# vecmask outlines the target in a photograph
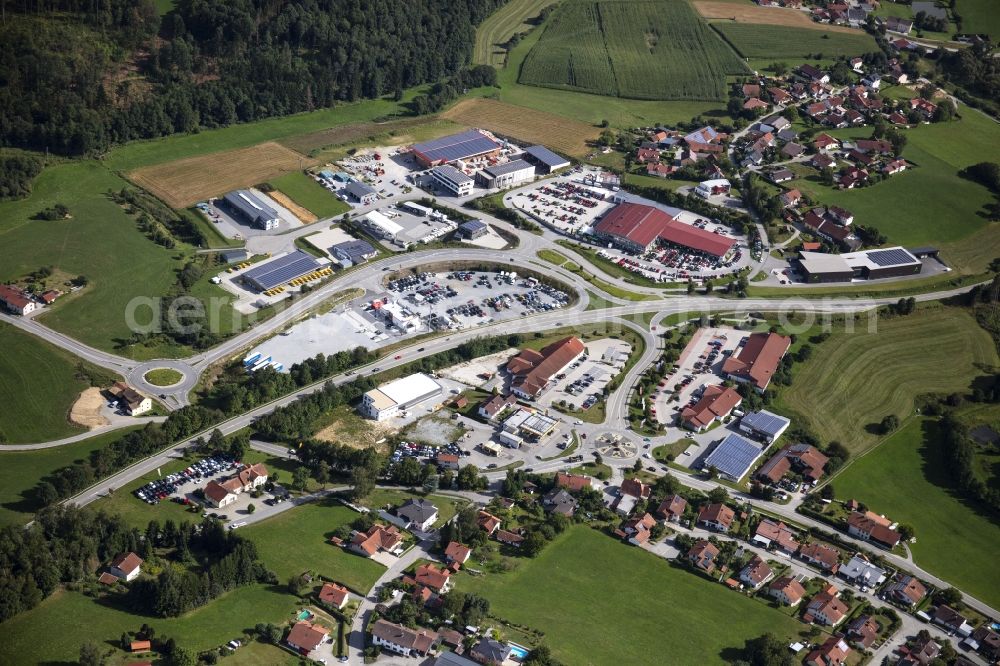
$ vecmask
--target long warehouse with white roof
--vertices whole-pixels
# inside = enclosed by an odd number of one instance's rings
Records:
[[[393,417],[410,407],[442,393],[443,389],[441,385],[427,374],[417,373],[393,381],[371,390],[364,394],[360,408],[363,415],[377,421],[382,421]]]

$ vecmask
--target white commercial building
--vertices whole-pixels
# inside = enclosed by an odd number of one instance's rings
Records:
[[[394,239],[398,233],[402,231],[403,227],[389,219],[387,216],[377,211],[371,211],[363,216],[360,220],[362,226],[372,233],[381,238],[390,239]]]
[[[440,384],[428,375],[421,373],[417,373],[391,382],[364,394],[360,410],[363,415],[374,420],[381,421],[391,418],[410,407],[431,398],[441,394],[443,390]]]
[[[531,181],[535,175],[535,166],[521,159],[517,159],[509,162],[487,167],[477,174],[477,178],[486,188],[507,188]]]
[[[712,179],[701,182],[695,189],[695,193],[704,198],[707,198],[714,195],[729,194],[731,187],[731,183],[725,179]]]
[[[433,168],[431,172],[431,176],[434,181],[448,190],[457,196],[467,196],[472,193],[474,182],[472,178],[461,171],[449,165],[444,165]]]

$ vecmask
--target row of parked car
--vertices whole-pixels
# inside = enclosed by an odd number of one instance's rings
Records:
[[[193,480],[199,481],[210,478],[239,466],[239,463],[220,455],[216,455],[198,461],[187,468],[150,482],[134,491],[136,497],[150,505],[154,505],[176,492],[178,486]]]

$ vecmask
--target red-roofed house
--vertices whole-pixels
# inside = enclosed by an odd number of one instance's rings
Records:
[[[762,558],[755,556],[741,571],[739,575],[739,580],[755,591],[775,575],[769,566]]]
[[[469,558],[471,554],[471,549],[467,546],[455,541],[451,541],[444,550],[445,557],[448,562],[456,562],[463,565]]]
[[[682,517],[687,506],[687,500],[679,495],[674,495],[664,499],[655,512],[656,517],[667,522],[676,522]]]
[[[762,519],[758,525],[752,541],[760,544],[767,549],[772,546],[788,554],[793,554],[799,549],[799,543],[795,540],[793,532],[782,522],[776,522],[770,519]]]
[[[451,572],[446,569],[440,569],[428,563],[420,566],[415,569],[414,576],[416,583],[430,589],[439,594],[443,594],[447,592],[450,586],[450,580]]]
[[[9,311],[23,316],[35,310],[37,305],[25,292],[16,287],[8,285],[0,285],[0,303]]]
[[[294,625],[285,640],[289,646],[303,656],[307,656],[311,652],[317,648],[329,635],[331,631],[320,625],[311,623],[302,619]]]
[[[513,377],[511,388],[513,392],[524,398],[533,400],[547,387],[552,377],[556,375],[583,355],[586,349],[582,341],[571,335],[555,342],[538,351],[525,349],[507,363],[507,370]]]
[[[804,596],[806,592],[804,588],[795,578],[788,576],[784,576],[774,580],[769,586],[767,594],[782,604],[794,607],[798,605]]]
[[[838,636],[831,636],[819,647],[808,654],[805,661],[806,666],[843,666],[847,661],[848,656],[851,652],[850,648],[844,640]]]
[[[809,543],[800,547],[799,555],[802,559],[823,569],[832,573],[836,573],[839,567],[839,552],[835,549],[829,546],[819,543]]]
[[[687,554],[688,560],[696,567],[711,574],[715,567],[715,561],[719,554],[719,549],[713,544],[706,540],[700,540],[694,544]]]
[[[402,537],[398,529],[394,525],[386,526],[375,524],[367,532],[355,531],[352,535],[351,541],[348,545],[349,549],[365,557],[371,557],[379,552],[396,553],[402,543]]]
[[[722,369],[723,373],[735,381],[751,383],[761,394],[765,391],[791,343],[790,338],[774,333],[753,333],[747,339],[745,344],[739,353],[726,359]]]
[[[901,539],[900,533],[890,528],[885,519],[870,512],[863,513],[853,512],[847,519],[848,533],[864,540],[873,542],[887,549],[891,549],[897,545]]]
[[[735,514],[734,510],[722,503],[705,504],[701,509],[697,519],[697,525],[719,532],[728,532],[735,518]]]
[[[742,398],[734,388],[724,387],[720,385],[710,385],[705,387],[701,398],[693,406],[683,408],[679,416],[684,427],[697,432],[702,432],[706,430],[717,421],[721,421],[728,417],[733,410],[741,404]]]
[[[341,610],[344,608],[349,600],[349,591],[344,587],[335,583],[328,583],[323,584],[318,596],[320,601],[326,604]]]
[[[812,598],[806,608],[806,620],[811,616],[814,621],[827,626],[836,626],[844,619],[850,607],[838,598],[839,593],[835,586],[830,585]]]
[[[591,487],[592,483],[591,477],[561,472],[557,472],[555,478],[555,485],[573,492],[579,491]]]
[[[499,529],[501,524],[501,519],[485,511],[479,510],[477,517],[477,525],[491,535]]]
[[[109,572],[120,579],[131,581],[135,579],[141,572],[141,566],[144,560],[132,551],[118,556],[110,563]]]

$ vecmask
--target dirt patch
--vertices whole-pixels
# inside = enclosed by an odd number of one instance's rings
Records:
[[[371,447],[375,448],[381,453],[388,453],[388,448],[385,442],[379,444],[378,442],[389,435],[394,434],[396,430],[385,424],[364,420],[360,425],[352,420],[351,424],[338,419],[315,434],[314,438],[320,441],[340,444],[354,448],[363,449]]]
[[[266,142],[255,146],[184,159],[134,170],[127,175],[130,180],[153,194],[172,207],[183,208],[234,189],[251,186],[281,175],[313,165],[315,161],[305,157],[275,142]]]
[[[448,378],[473,387],[480,388],[489,381],[484,375],[494,375],[499,372],[500,368],[506,364],[508,360],[520,351],[516,348],[510,348],[506,350],[490,355],[474,359],[470,361],[446,368],[440,371],[441,376]]]
[[[695,0],[692,4],[700,15],[708,19],[723,19],[741,23],[767,24],[810,29],[831,32],[844,32],[858,35],[862,31],[849,27],[818,23],[812,20],[807,13],[799,10],[775,7],[763,7],[755,5],[747,5],[723,1],[703,0]]]
[[[69,416],[70,422],[80,426],[92,429],[110,424],[109,420],[100,413],[105,401],[99,388],[91,387],[82,392],[71,408]]]
[[[566,155],[581,156],[589,151],[588,143],[597,139],[600,133],[599,129],[588,124],[568,119],[558,115],[488,99],[477,98],[463,100],[444,113],[441,117],[470,126],[486,129],[497,134],[533,144],[540,143]]]
[[[435,120],[436,116],[424,116],[420,117],[379,123],[374,122],[358,123],[349,124],[287,138],[281,140],[282,145],[304,154],[308,154],[312,151],[339,145],[349,144],[390,134],[396,134]],[[395,143],[404,143],[407,137],[401,135]]]
[[[295,215],[301,221],[306,224],[314,222],[318,220],[317,216],[305,208],[296,203],[289,197],[278,190],[268,191],[268,195]]]

